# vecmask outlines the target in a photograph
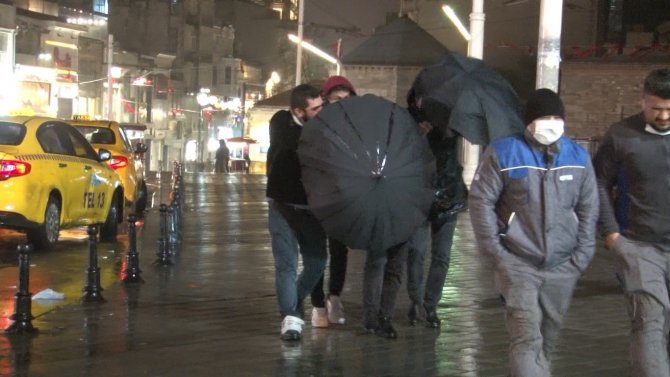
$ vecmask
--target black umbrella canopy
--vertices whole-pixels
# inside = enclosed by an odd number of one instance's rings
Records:
[[[305,124],[300,141],[298,151],[302,167],[302,177],[310,207],[329,235],[339,240],[351,248],[364,249],[380,254],[390,247],[406,241],[418,226],[426,219],[433,195],[431,180],[435,171],[435,162],[426,140],[420,133],[417,125],[405,109],[383,98],[373,95],[353,96],[327,106],[314,118]]]
[[[422,106],[429,121],[440,127],[445,127],[457,132],[474,144],[485,145],[496,139],[516,134],[522,133],[525,127],[519,115],[519,103],[517,94],[509,83],[499,74],[488,66],[481,60],[468,57],[456,52],[449,52],[439,63],[424,68],[418,75],[412,87],[414,97],[422,99]]]

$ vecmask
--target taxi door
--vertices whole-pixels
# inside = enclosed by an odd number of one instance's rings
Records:
[[[98,155],[93,148],[81,133],[72,127],[66,127],[73,147],[75,156],[83,166],[83,170],[87,173],[87,180],[84,185],[85,191],[82,197],[83,216],[87,219],[86,224],[104,223],[108,213],[110,204],[113,198],[114,188],[113,184],[116,173],[103,162],[99,161]]]
[[[91,179],[91,168],[82,163],[81,159],[76,156],[67,125],[57,122],[49,122],[42,125],[37,133],[37,137],[44,151],[49,154],[49,159],[55,163],[53,171],[44,171],[45,179],[48,179],[51,187],[58,190],[62,198],[61,207],[61,224],[77,223],[86,213],[88,184]]]

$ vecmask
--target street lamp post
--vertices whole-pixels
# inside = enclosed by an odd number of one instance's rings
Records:
[[[559,79],[560,55],[561,31],[563,0],[542,0],[540,8],[540,18],[538,44],[538,49],[536,75],[536,88],[549,88],[558,93]]]
[[[307,50],[313,53],[323,59],[331,63],[336,65],[336,73],[338,76],[341,72],[341,64],[339,60],[331,55],[327,54],[327,53],[308,42],[306,42],[299,37],[298,37],[293,34],[287,34],[290,41],[302,46]]]
[[[304,7],[304,0],[299,0],[298,26],[298,37],[296,63],[296,75],[295,82],[296,86],[301,83],[302,67],[302,51],[303,43],[302,45],[303,37],[303,29]]]
[[[197,142],[197,151],[198,155],[197,168],[198,171],[203,171],[205,143],[202,136],[206,134],[203,129],[204,126],[208,132],[208,124],[204,121],[206,121],[205,112],[205,108],[209,103],[209,90],[201,88],[199,92],[196,96],[196,102],[201,106],[200,115],[200,120],[198,129]]]
[[[113,91],[112,84],[113,68],[112,64],[113,56],[113,35],[109,34],[108,38],[107,51],[107,112],[107,119],[113,120]]]
[[[483,59],[484,23],[485,19],[484,8],[484,0],[473,0],[472,12],[470,15],[470,28],[469,32],[465,29],[460,21],[451,8],[447,5],[443,6],[443,10],[468,42],[468,56],[479,59]],[[470,142],[462,137],[462,149],[461,160],[463,167],[463,177],[465,182],[469,187],[476,171],[481,153],[481,147]]]
[[[484,7],[484,0],[473,0],[473,7],[470,16],[470,32],[471,38],[468,43],[468,56],[483,60],[484,43],[484,24],[485,20]],[[463,177],[469,188],[471,182],[474,177],[479,161],[481,153],[481,147],[470,142],[462,138],[463,153],[462,157],[463,167]]]

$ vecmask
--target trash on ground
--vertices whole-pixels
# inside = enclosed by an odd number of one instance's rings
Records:
[[[65,298],[65,294],[55,291],[51,288],[47,288],[33,295],[32,299],[35,300],[60,300]]]

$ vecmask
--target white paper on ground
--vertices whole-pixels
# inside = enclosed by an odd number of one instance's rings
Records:
[[[47,288],[33,295],[32,299],[35,300],[59,300],[64,299],[65,296],[64,293],[57,292],[50,288]]]

